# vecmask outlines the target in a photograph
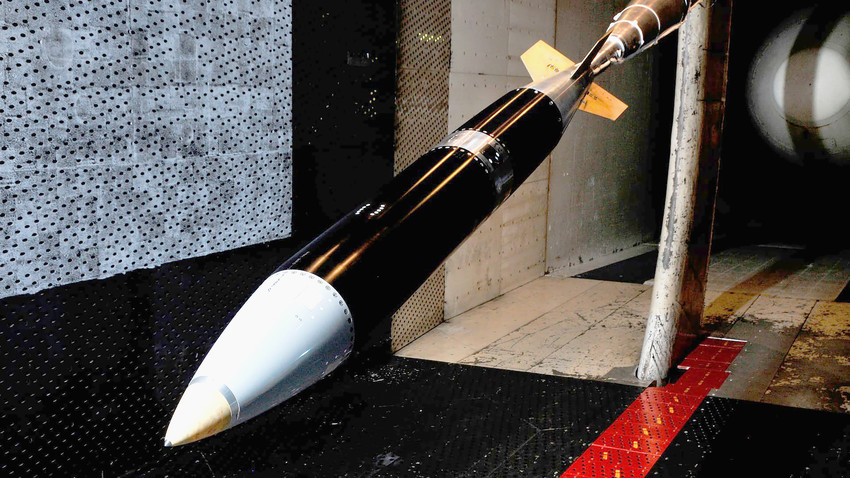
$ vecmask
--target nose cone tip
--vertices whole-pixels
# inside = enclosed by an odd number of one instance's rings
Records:
[[[229,403],[221,393],[213,387],[203,384],[191,384],[185,391],[176,408],[167,429],[164,440],[164,446],[171,447],[190,443],[208,437],[226,429],[231,424],[231,411]]]

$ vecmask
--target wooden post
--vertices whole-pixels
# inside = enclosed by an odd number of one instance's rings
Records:
[[[649,317],[637,374],[639,379],[663,384],[671,366],[680,361],[692,346],[699,332],[700,319],[703,313],[716,196],[725,101],[732,0],[704,0],[692,9],[679,32],[679,49],[670,163],[668,173],[667,194]]]

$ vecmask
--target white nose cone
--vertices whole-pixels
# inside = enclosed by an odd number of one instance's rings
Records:
[[[315,275],[300,270],[284,270],[271,275],[252,295],[221,334],[198,369],[172,419],[172,423],[181,420],[181,409],[192,410],[192,405],[182,403],[188,399],[189,392],[200,386],[222,396],[230,408],[229,428],[274,407],[325,376],[346,359],[351,352],[354,340],[354,331],[349,310],[345,302],[332,286]]]

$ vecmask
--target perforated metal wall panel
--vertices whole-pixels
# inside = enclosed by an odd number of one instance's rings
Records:
[[[451,0],[403,0],[400,4],[400,18],[398,44],[395,144],[396,142],[395,173],[401,172],[421,155],[445,137],[448,132],[448,108],[451,32]]]
[[[5,0],[0,8],[0,51],[3,67],[0,94],[0,209],[0,297],[36,292],[53,286],[112,275],[289,236],[292,216],[292,83],[291,2],[263,0],[186,0],[178,2],[155,0],[126,0],[82,2]]]
[[[396,106],[394,171],[398,174],[439,141],[447,134],[451,30],[451,0],[401,0],[400,5]],[[398,350],[443,321],[445,285],[445,269],[442,265],[398,311],[393,318],[391,334],[393,350]]]

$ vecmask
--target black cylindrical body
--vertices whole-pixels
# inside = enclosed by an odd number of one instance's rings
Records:
[[[622,12],[617,15],[608,31],[617,36],[626,44],[627,51],[626,56],[640,48],[655,41],[666,31],[680,24],[684,19],[691,5],[689,0],[632,0]]]
[[[597,74],[612,62],[621,62],[648,47],[667,34],[675,30],[684,20],[688,12],[700,0],[632,0],[622,11],[615,16],[604,37],[605,44],[593,60],[592,70]]]
[[[404,303],[427,278],[467,236],[532,173],[558,142],[563,131],[563,120],[559,108],[544,94],[532,89],[522,88],[510,92],[486,108],[425,154],[381,189],[377,195],[343,218],[286,262],[279,269],[299,269],[313,273],[331,284],[343,297],[351,310],[358,343],[362,343],[372,329]]]

